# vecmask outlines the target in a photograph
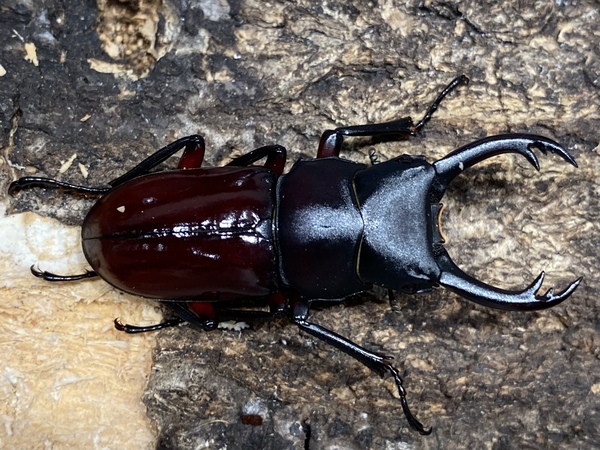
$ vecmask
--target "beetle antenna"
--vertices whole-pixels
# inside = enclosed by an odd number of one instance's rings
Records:
[[[388,296],[390,307],[393,312],[400,315],[401,309],[398,304],[398,302],[393,290],[392,289],[388,289]]]
[[[375,165],[379,163],[378,159],[379,159],[375,149],[373,148],[369,150],[369,157],[371,164],[371,165]]]

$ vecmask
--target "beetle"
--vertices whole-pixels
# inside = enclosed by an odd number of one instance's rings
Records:
[[[99,276],[119,290],[158,301],[176,317],[151,326],[134,326],[115,320],[115,328],[130,333],[153,331],[187,322],[203,330],[213,330],[225,321],[252,322],[286,317],[304,331],[351,356],[380,375],[393,375],[403,411],[410,426],[423,435],[431,432],[410,411],[402,379],[388,356],[370,351],[347,338],[308,320],[311,303],[321,300],[340,301],[378,285],[388,290],[391,299],[394,291],[420,293],[441,285],[465,298],[485,306],[507,310],[530,311],[553,307],[568,298],[581,282],[581,277],[556,294],[552,289],[540,295],[544,271],[525,290],[511,291],[490,286],[466,274],[453,262],[443,246],[444,242],[440,228],[441,200],[450,182],[466,169],[487,158],[504,153],[521,154],[539,171],[539,163],[532,149],[555,153],[577,168],[576,160],[557,142],[542,136],[522,133],[491,136],[466,145],[430,164],[423,156],[403,155],[381,163],[372,157],[370,166],[338,157],[345,137],[364,136],[392,138],[415,136],[431,118],[444,98],[459,86],[469,83],[465,75],[456,78],[438,94],[422,119],[415,124],[409,116],[385,123],[341,127],[323,132],[315,159],[297,161],[285,175],[286,149],[278,144],[262,147],[237,157],[223,167],[203,168],[205,141],[200,135],[184,137],[160,149],[131,170],[102,187],[85,187],[47,178],[25,177],[12,182],[8,193],[35,186],[62,189],[72,193],[101,196],[88,213],[82,225],[82,249],[92,270],[78,275],[58,275],[31,267],[33,274],[49,281],[70,281]],[[183,148],[177,170],[149,173],[155,167]],[[264,158],[263,165],[253,165]]]

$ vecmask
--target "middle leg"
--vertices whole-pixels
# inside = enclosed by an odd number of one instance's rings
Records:
[[[226,165],[229,166],[233,166],[246,167],[266,157],[267,159],[264,166],[272,170],[277,177],[281,176],[285,165],[287,153],[285,147],[278,145],[271,145],[267,146],[261,147],[250,152],[235,158]]]
[[[446,96],[460,85],[466,85],[469,80],[464,74],[455,79],[443,89],[431,105],[422,119],[415,125],[410,117],[406,117],[393,121],[383,123],[341,127],[334,130],[325,131],[322,135],[320,141],[316,158],[333,157],[339,156],[344,137],[371,136],[402,135],[407,136],[414,135],[423,128],[426,123],[430,120],[432,116]]]
[[[220,323],[232,321],[252,323],[269,321],[284,316],[286,312],[287,302],[284,294],[279,291],[264,299],[266,305],[270,306],[268,311],[254,310],[244,310],[219,307],[219,302],[200,301],[194,302],[160,301],[161,304],[174,313],[177,317],[157,324],[142,326],[124,324],[115,318],[115,327],[120,331],[133,334],[137,333],[155,331],[165,328],[176,326],[186,322],[205,331],[217,329]]]

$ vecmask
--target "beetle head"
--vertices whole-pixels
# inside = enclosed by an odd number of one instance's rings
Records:
[[[439,203],[451,181],[464,170],[487,158],[504,153],[516,153],[522,155],[539,171],[539,162],[531,148],[538,148],[544,154],[548,152],[556,153],[572,165],[577,166],[573,157],[556,142],[541,136],[524,134],[509,134],[489,137],[460,148],[432,164],[427,163],[422,157],[402,157],[377,165],[357,174],[355,178],[356,191],[365,226],[363,240],[361,244],[358,272],[362,280],[388,288],[407,291],[416,291],[436,285],[447,287],[465,298],[490,307],[509,310],[533,310],[549,308],[567,299],[580,283],[581,278],[571,283],[566,289],[555,294],[551,288],[543,295],[538,294],[544,279],[544,271],[523,291],[504,290],[486,284],[466,274],[454,263],[444,248],[438,222],[440,207]]]

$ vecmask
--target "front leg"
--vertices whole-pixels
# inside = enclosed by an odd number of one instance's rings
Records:
[[[321,137],[316,158],[335,157],[339,156],[343,141],[345,136],[351,137],[364,136],[385,136],[394,135],[409,136],[414,135],[423,128],[426,123],[432,118],[432,116],[446,96],[460,85],[467,84],[469,80],[464,74],[456,78],[441,91],[426,112],[423,118],[415,125],[410,117],[405,117],[394,121],[383,123],[341,127],[334,130],[325,131]]]
[[[297,299],[292,302],[291,311],[291,320],[302,330],[342,351],[376,372],[383,377],[386,373],[390,373],[394,378],[400,397],[402,408],[406,418],[412,428],[423,435],[427,435],[431,433],[432,429],[426,429],[416,418],[410,410],[406,397],[406,392],[403,386],[403,382],[397,369],[391,365],[390,361],[391,357],[372,352],[344,337],[332,331],[311,322],[307,321],[309,310],[309,302]]]

